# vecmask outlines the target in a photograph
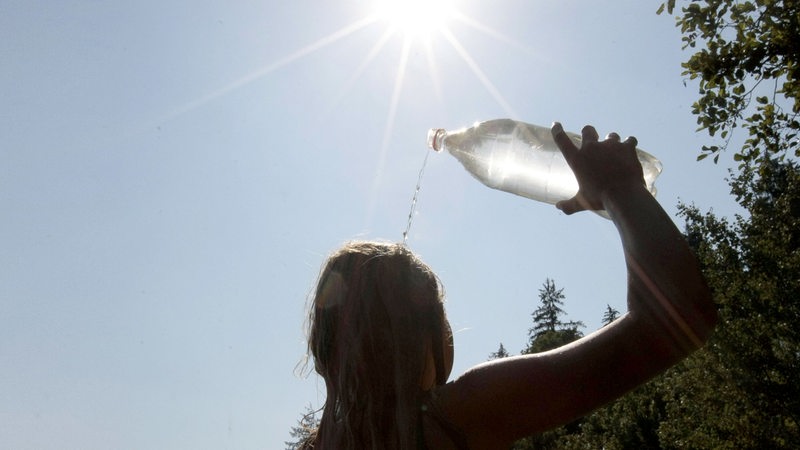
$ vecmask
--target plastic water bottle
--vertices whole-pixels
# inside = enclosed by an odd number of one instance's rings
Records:
[[[578,191],[577,180],[554,140],[549,128],[507,119],[498,119],[477,123],[471,127],[453,131],[437,128],[428,131],[428,146],[437,152],[445,150],[455,157],[473,176],[489,187],[551,204],[572,198]],[[637,154],[642,167],[647,189],[655,196],[656,192],[654,182],[662,170],[662,164],[657,158],[637,148]],[[566,133],[579,148],[582,138],[574,133]],[[601,215],[608,218],[604,211],[597,211]]]

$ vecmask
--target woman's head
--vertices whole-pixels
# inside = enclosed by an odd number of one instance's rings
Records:
[[[452,364],[452,341],[442,302],[442,290],[438,279],[429,267],[404,246],[399,244],[372,242],[351,242],[329,257],[321,272],[310,313],[309,347],[318,373],[326,380],[327,399],[323,421],[336,420],[337,426],[354,429],[337,431],[353,437],[347,438],[353,446],[375,443],[378,436],[364,437],[361,430],[395,429],[395,439],[414,428],[414,421],[421,393],[421,383],[431,356],[435,371],[435,384],[446,383]],[[325,422],[319,431],[324,434]]]

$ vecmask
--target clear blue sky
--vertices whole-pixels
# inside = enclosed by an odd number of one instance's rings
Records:
[[[324,403],[324,386],[314,377],[297,377],[294,369],[305,353],[303,324],[306,300],[325,255],[350,238],[402,239],[430,127],[456,128],[490,118],[509,117],[546,125],[557,119],[572,131],[593,123],[600,133],[632,134],[665,164],[657,197],[672,215],[680,199],[728,216],[737,210],[727,190],[725,166],[694,162],[700,146],[711,141],[696,129],[691,107],[697,85],[684,82],[679,65],[685,58],[673,17],[655,15],[659,1],[455,1],[462,18],[442,23],[448,28],[404,47],[404,33],[387,34],[388,21],[363,22],[371,11],[371,1],[108,2],[0,0],[0,301],[0,449],[280,449],[304,408]],[[431,154],[408,243],[438,272],[445,285],[457,348],[455,375],[484,360],[502,343],[514,354],[524,347],[539,288],[548,276],[564,289],[568,319],[585,321],[588,332],[597,327],[607,304],[624,311],[625,272],[613,224],[591,213],[567,217],[552,207],[484,188],[446,154]]]

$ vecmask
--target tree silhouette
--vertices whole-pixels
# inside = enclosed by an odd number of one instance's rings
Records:
[[[311,405],[306,405],[306,413],[302,415],[298,422],[298,425],[292,427],[289,433],[293,440],[284,442],[286,445],[285,450],[298,450],[302,448],[304,443],[312,436],[319,424],[319,420],[316,415],[317,411],[312,408]]]
[[[609,305],[608,304],[603,316],[602,321],[603,326],[608,325],[614,321],[620,316],[620,312]]]
[[[509,356],[509,354],[502,343],[503,342],[501,342],[497,351],[495,352],[490,353],[489,358],[490,360],[504,358]]]
[[[529,330],[529,345],[522,353],[536,353],[559,347],[580,338],[583,334],[578,329],[585,326],[581,321],[562,321],[561,317],[566,314],[562,308],[565,297],[562,289],[557,289],[553,280],[547,278],[539,292],[540,306],[532,313],[533,325]]]

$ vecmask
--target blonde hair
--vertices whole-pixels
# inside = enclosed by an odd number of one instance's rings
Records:
[[[371,242],[350,242],[330,256],[322,269],[310,309],[308,346],[317,372],[325,379],[327,398],[319,428],[316,434],[316,448],[337,449],[410,449],[416,446],[419,433],[419,416],[423,393],[420,386],[427,352],[432,350],[436,371],[436,384],[444,384],[449,374],[452,342],[450,329],[445,316],[441,284],[431,269],[402,244]]]

